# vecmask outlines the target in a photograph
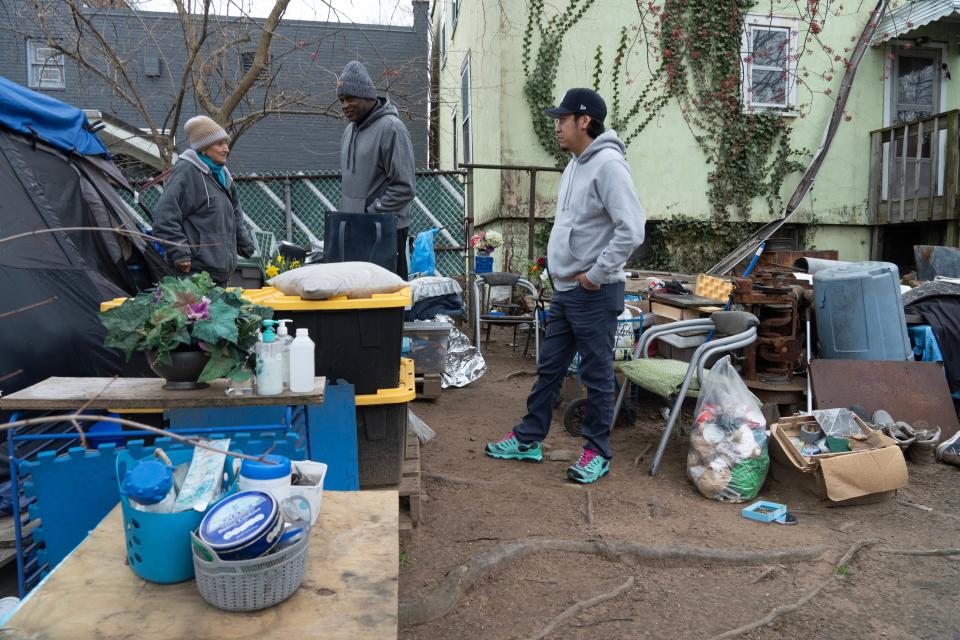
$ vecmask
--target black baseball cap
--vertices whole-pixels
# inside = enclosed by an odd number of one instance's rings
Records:
[[[589,88],[574,88],[567,91],[559,106],[543,110],[546,115],[556,118],[570,114],[581,114],[588,115],[599,123],[603,123],[607,113],[605,102],[599,94]]]

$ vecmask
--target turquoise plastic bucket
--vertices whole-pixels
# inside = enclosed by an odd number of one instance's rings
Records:
[[[185,581],[194,578],[194,568],[190,535],[199,525],[206,513],[193,510],[175,513],[155,513],[141,511],[133,508],[121,489],[120,494],[128,563],[131,569],[141,578],[156,583],[171,584]],[[132,457],[127,451],[118,451],[116,460],[118,481],[121,485],[128,469],[132,468],[140,460]],[[192,460],[194,448],[179,450],[165,451],[175,466]],[[228,456],[224,467],[226,494],[236,490],[236,480],[233,470],[232,457]]]

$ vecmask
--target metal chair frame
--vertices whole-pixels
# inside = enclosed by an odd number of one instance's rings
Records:
[[[699,346],[692,357],[680,388],[673,402],[667,425],[661,438],[649,472],[651,476],[655,475],[674,427],[679,417],[682,405],[695,372],[701,387],[704,381],[704,372],[705,364],[711,356],[725,352],[731,352],[750,345],[757,339],[757,326],[751,326],[745,331],[706,342]],[[634,359],[648,358],[648,347],[653,340],[662,336],[681,332],[708,333],[715,330],[713,319],[705,318],[676,322],[650,328],[642,334],[634,353]],[[611,427],[615,424],[628,386],[625,382],[621,389],[616,402]]]
[[[540,339],[539,330],[539,315],[535,307],[533,314],[517,316],[491,316],[481,313],[481,307],[485,306],[485,298],[481,293],[484,285],[495,286],[478,273],[474,279],[473,285],[476,303],[473,313],[474,322],[475,346],[481,353],[481,323],[490,326],[495,324],[506,325],[514,325],[515,329],[523,324],[531,324],[535,342],[535,360],[539,360]],[[521,277],[512,283],[511,288],[521,287],[530,293],[536,302],[538,294],[536,287],[527,279]]]

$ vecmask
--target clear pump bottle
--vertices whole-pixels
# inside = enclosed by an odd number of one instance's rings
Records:
[[[272,320],[264,320],[261,340],[255,345],[256,361],[257,394],[266,396],[271,395],[280,395],[283,391],[283,344],[277,340],[277,336],[273,329],[277,322]]]

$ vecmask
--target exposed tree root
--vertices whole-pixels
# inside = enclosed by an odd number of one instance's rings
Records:
[[[895,555],[924,556],[947,556],[960,555],[960,548],[926,549],[899,549],[881,548],[876,550],[881,553],[885,553]]]
[[[747,632],[761,627],[770,623],[780,617],[797,610],[806,604],[816,596],[838,575],[835,571],[831,576],[794,603],[777,607],[773,609],[764,617],[742,626],[715,636],[709,640],[725,640],[737,637]],[[847,565],[862,548],[878,543],[878,539],[871,539],[857,542],[853,544],[835,566],[835,570]]]
[[[631,576],[622,584],[611,591],[600,594],[592,598],[576,603],[565,610],[559,615],[551,621],[537,633],[530,637],[530,640],[541,640],[546,637],[561,623],[587,609],[614,598],[633,587],[635,578]]]
[[[406,626],[420,625],[441,617],[453,610],[460,598],[479,580],[502,565],[541,551],[561,551],[602,555],[612,561],[635,560],[646,564],[660,566],[676,566],[707,563],[723,564],[758,565],[813,560],[830,548],[824,545],[801,550],[777,551],[757,551],[725,550],[672,546],[654,546],[618,541],[552,539],[527,539],[496,546],[473,557],[464,564],[452,570],[426,596],[401,602],[399,608],[400,623]]]

